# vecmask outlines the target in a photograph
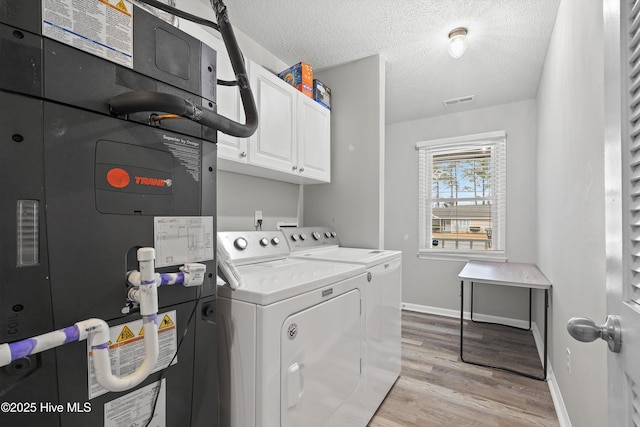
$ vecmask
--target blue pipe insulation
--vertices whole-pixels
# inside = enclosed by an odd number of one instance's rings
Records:
[[[55,347],[80,340],[80,331],[77,325],[73,325],[59,330],[8,344],[9,349],[12,361]]]
[[[168,285],[172,285],[176,284],[183,285],[185,281],[185,276],[183,272],[176,273],[172,273],[160,274],[160,282],[157,286]]]

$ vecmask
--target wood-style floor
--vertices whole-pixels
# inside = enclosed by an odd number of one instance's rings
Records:
[[[498,370],[476,366],[462,362],[459,358],[459,319],[411,312],[402,312],[402,368],[401,375],[370,422],[368,427],[428,427],[435,426],[458,427],[477,426],[481,427],[559,426],[547,383]],[[520,370],[523,366],[531,366],[533,375],[541,375],[541,364],[531,332],[525,332],[503,327],[465,322],[464,359],[510,365]]]

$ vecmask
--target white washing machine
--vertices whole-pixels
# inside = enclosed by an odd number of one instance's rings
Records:
[[[289,250],[282,232],[219,232],[218,237],[240,277],[240,286],[233,290],[226,285],[218,287],[217,320],[219,328],[219,373],[220,377],[221,425],[238,427],[365,426],[368,419],[363,410],[363,402],[366,391],[362,369],[365,340],[361,306],[367,282],[365,268],[361,265],[288,258]]]
[[[360,264],[366,268],[368,281],[365,296],[365,351],[365,370],[367,391],[365,401],[365,409],[372,416],[400,374],[401,368],[401,303],[402,257],[401,251],[340,247],[339,237],[333,229],[322,227],[283,228],[288,244],[291,250],[290,256],[300,259]]]

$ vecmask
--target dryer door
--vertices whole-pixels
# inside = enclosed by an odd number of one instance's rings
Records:
[[[360,303],[361,299],[360,291],[355,289],[295,314],[285,320],[281,333],[281,427],[322,426],[361,385],[362,324]]]

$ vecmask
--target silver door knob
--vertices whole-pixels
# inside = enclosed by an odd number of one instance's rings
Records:
[[[582,342],[591,342],[599,338],[608,342],[609,350],[616,353],[620,352],[622,341],[620,324],[617,316],[608,315],[606,322],[602,325],[597,325],[593,320],[586,318],[581,318],[575,317],[570,319],[567,324],[567,329],[570,335],[575,339]]]
[[[243,151],[243,152],[240,153],[240,157],[243,158],[247,157],[247,153]]]

